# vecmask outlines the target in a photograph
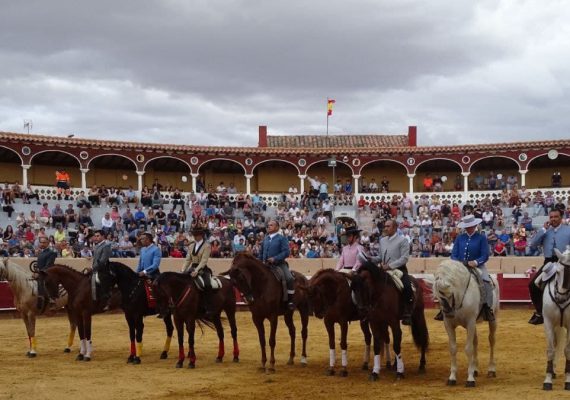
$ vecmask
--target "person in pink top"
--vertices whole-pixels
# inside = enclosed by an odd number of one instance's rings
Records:
[[[343,270],[347,270],[358,271],[361,265],[358,255],[365,252],[359,241],[359,235],[361,231],[355,227],[350,227],[346,229],[345,234],[347,237],[347,244],[342,248],[342,252],[338,260],[335,270],[339,271],[345,269]]]

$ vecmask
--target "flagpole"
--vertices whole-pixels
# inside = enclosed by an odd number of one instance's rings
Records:
[[[326,105],[327,103],[326,112],[327,117],[326,124],[326,147],[329,147],[329,137],[328,139],[329,133],[329,109],[328,111],[329,103],[329,99],[327,96],[327,100]]]

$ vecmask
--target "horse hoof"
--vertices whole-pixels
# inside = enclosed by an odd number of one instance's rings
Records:
[[[391,370],[392,369],[392,365],[391,362],[387,361],[389,362],[386,362],[385,366],[387,370]]]
[[[266,367],[265,367],[261,366],[263,367],[258,367],[257,371],[263,373],[265,373],[267,371]]]
[[[552,375],[552,379],[556,379],[557,377],[556,373],[553,372]]]
[[[553,388],[553,387],[552,383],[543,383],[543,390],[547,391],[551,391]]]
[[[570,390],[570,382],[565,382],[564,390]]]
[[[188,368],[191,369],[195,369],[195,363],[192,363],[192,362],[188,364]]]
[[[217,357],[215,361],[217,363],[221,363],[223,362],[223,358]]]
[[[496,371],[488,371],[487,376],[489,378],[496,378]]]
[[[83,359],[83,361],[88,362],[92,361],[91,360],[91,357],[89,357],[85,356]]]
[[[133,365],[139,365],[141,364],[141,360],[140,357],[134,357],[133,361]]]
[[[332,368],[328,368],[325,373],[326,376],[334,376],[335,374],[335,370]]]
[[[182,368],[183,364],[183,362],[184,361],[180,360],[176,363],[175,368]]]
[[[234,355],[233,362],[235,363],[239,363],[239,357],[235,356]]]
[[[130,355],[127,360],[127,364],[132,364],[134,361],[135,356],[134,355]]]
[[[29,352],[27,356],[30,358],[35,358],[37,355],[37,353],[35,353]]]
[[[379,376],[378,373],[374,373],[374,372],[369,375],[369,381],[374,382],[379,380]]]
[[[82,361],[84,360],[84,356],[82,354],[78,354],[76,358],[76,361]]]
[[[364,371],[368,371],[369,367],[369,364],[365,362],[364,364],[363,362],[361,369]]]
[[[478,370],[474,371],[473,375],[474,377],[478,377],[478,371],[476,371]]]
[[[163,351],[160,356],[160,359],[167,359],[168,357],[168,353],[165,351]]]
[[[465,387],[467,387],[471,388],[476,386],[476,385],[475,381],[468,381],[465,383]]]
[[[276,371],[274,367],[269,367],[266,372],[269,374],[275,374]]]
[[[447,386],[455,386],[457,382],[458,381],[454,380],[448,379],[447,384]]]
[[[287,363],[287,365],[294,365],[294,361],[293,359],[289,359]]]
[[[404,373],[397,373],[396,376],[396,380],[398,381],[404,379],[405,377]]]
[[[65,348],[64,351],[64,353],[71,353],[71,349],[69,348]]]
[[[393,371],[397,371],[397,365],[395,361],[393,364],[392,362],[392,365],[391,370]]]
[[[426,369],[425,365],[420,365],[418,370],[419,374],[424,374],[426,373]]]
[[[345,369],[344,369],[340,371],[339,376],[342,377],[347,377],[348,375],[348,371]]]

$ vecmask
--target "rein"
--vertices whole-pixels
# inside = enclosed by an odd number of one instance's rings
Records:
[[[559,291],[557,283],[557,279],[554,280],[554,285],[548,285],[548,292],[551,299],[558,308],[561,314],[560,321],[560,327],[564,327],[564,313],[566,309],[570,306],[570,291],[563,293]],[[555,288],[555,294],[552,293],[552,286],[556,287]],[[565,303],[564,307],[562,305]]]
[[[176,308],[178,308],[186,299],[191,292],[192,288],[192,286],[190,283],[184,293],[175,305],[173,300],[171,296],[169,299],[170,304]]]

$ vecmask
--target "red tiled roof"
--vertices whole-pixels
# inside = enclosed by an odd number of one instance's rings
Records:
[[[9,132],[0,132],[0,142],[5,141],[54,145],[84,146],[112,148],[118,150],[141,150],[170,151],[194,153],[208,153],[261,154],[265,155],[272,154],[296,154],[316,154],[327,153],[327,148],[315,147],[247,147],[207,146],[201,146],[115,141],[109,140],[96,140],[43,135],[13,133]],[[392,147],[373,145],[362,147],[350,146],[345,143],[338,147],[330,147],[330,153],[359,154],[389,153],[394,155],[403,154],[446,153],[489,152],[516,150],[562,148],[570,148],[570,140],[548,140],[544,141],[500,143],[444,146],[425,146],[411,147],[404,145]],[[333,137],[350,137],[351,135],[335,136]],[[383,137],[400,137],[396,136],[381,136]],[[270,139],[279,136],[269,136]]]
[[[403,147],[408,145],[408,139],[407,135],[377,135],[372,134],[368,135],[331,135],[327,136],[321,135],[289,135],[285,136],[267,135],[268,147],[295,148],[370,148],[393,147]]]

